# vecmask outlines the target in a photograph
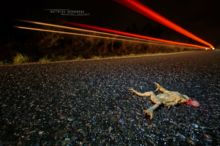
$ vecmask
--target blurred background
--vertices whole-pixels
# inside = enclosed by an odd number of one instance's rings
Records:
[[[83,37],[57,34],[53,33],[39,32],[16,29],[14,26],[22,24],[19,20],[30,20],[53,23],[56,24],[63,24],[64,21],[82,23],[109,28],[144,35],[171,40],[189,43],[196,43],[191,40],[165,27],[134,12],[112,0],[95,0],[91,1],[85,0],[64,0],[60,1],[56,0],[46,0],[48,1],[38,0],[31,1],[25,0],[17,1],[7,0],[9,1],[2,2],[0,12],[1,17],[0,32],[0,64],[27,62],[35,62],[37,61],[44,62],[77,59],[127,55],[151,53],[166,52],[181,51],[185,50],[185,48],[174,46],[162,46],[159,44],[150,44],[130,43],[122,41],[115,41],[103,39],[98,39],[87,37]],[[216,47],[220,45],[219,41],[220,33],[220,17],[218,11],[218,4],[217,0],[193,0],[181,0],[177,1],[173,0],[166,1],[162,0],[156,0],[152,1],[144,0],[140,1],[145,4],[157,12],[186,29],[211,43]],[[65,13],[61,12],[65,9]]]

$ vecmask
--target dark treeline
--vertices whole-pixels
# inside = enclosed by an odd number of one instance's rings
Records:
[[[87,37],[72,36],[55,34],[56,33],[29,32],[25,31],[25,32],[19,40],[19,38],[13,39],[9,42],[0,44],[1,48],[0,61],[3,63],[12,63],[17,54],[21,54],[24,56],[28,57],[28,62],[34,62],[38,61],[43,58],[52,61],[66,60],[86,58],[100,57],[119,56],[133,54],[140,54],[151,53],[166,52],[181,51],[184,49],[170,46],[165,46],[149,44],[138,43],[123,41],[119,41],[102,39]]]

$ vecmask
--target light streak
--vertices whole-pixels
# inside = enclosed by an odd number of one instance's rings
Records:
[[[48,23],[35,21],[24,20],[20,20],[20,21],[33,24],[44,26],[59,28],[73,31],[79,31],[87,33],[93,33],[103,35],[117,37],[119,37],[127,39],[132,39],[142,41],[147,41],[142,39],[131,37],[125,36],[117,34],[110,33],[98,31],[85,29],[73,27],[71,27],[60,25]]]
[[[149,44],[149,42],[145,41],[141,41],[129,39],[116,38],[112,37],[101,36],[88,34],[79,33],[69,32],[64,31],[54,30],[39,28],[30,27],[18,26],[14,26],[19,29],[29,30],[43,32],[57,33],[59,34],[70,35],[79,36],[90,37],[104,39],[114,40],[121,41],[131,42],[140,43],[144,43]]]
[[[87,29],[78,28],[74,27],[70,27],[61,25],[54,24],[42,22],[25,20],[20,20],[27,23],[29,23],[44,26],[59,28],[70,30],[79,31],[89,33],[94,33],[102,35],[109,36],[105,39],[110,39],[109,35],[110,36],[117,37],[117,38],[113,38],[111,37],[111,39],[117,40],[118,36],[119,38],[125,38],[120,40],[122,41],[126,41],[127,39],[132,40],[136,40],[136,42],[147,42],[152,44],[159,43],[163,45],[179,45],[189,47],[203,49],[207,47],[191,44],[185,43],[172,41],[161,39],[145,36],[139,35],[121,31],[104,28],[89,25],[76,23],[71,23],[65,22],[68,24],[69,24],[85,28],[87,28]],[[88,30],[88,27],[90,29],[94,29],[92,30]],[[101,36],[98,37],[101,38]],[[83,36],[85,36],[84,34]],[[95,36],[97,36],[96,34]]]
[[[130,33],[116,30],[106,28],[95,26],[85,24],[69,22],[65,22],[68,24],[84,28],[96,30],[110,33],[119,34],[121,35],[133,37],[147,40],[155,41],[163,43],[167,43],[168,44],[184,46],[196,48],[203,49],[208,48],[205,46],[198,45],[187,43],[178,42],[167,40],[162,39],[146,36],[145,36],[137,34]]]
[[[150,18],[150,19],[163,25],[185,36],[192,39],[193,40],[205,45],[209,47],[209,48],[214,50],[214,49],[213,45],[212,45],[206,41],[202,39],[190,32],[174,23],[153,10],[145,5],[141,4],[138,0],[116,0],[116,1],[129,8],[141,14],[146,17]]]

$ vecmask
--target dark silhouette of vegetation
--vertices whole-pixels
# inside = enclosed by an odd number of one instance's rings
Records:
[[[82,58],[89,59],[87,58],[102,57],[119,56],[133,54],[158,53],[161,52],[165,52],[182,51],[184,48],[179,48],[172,46],[165,46],[153,44],[141,43],[135,43],[131,42],[110,40],[94,38],[90,37],[84,37],[63,35],[52,33],[33,32],[29,32],[24,35],[22,40],[16,41],[18,40],[11,41],[2,46],[1,51],[0,59],[1,63],[15,63],[16,58],[19,63],[28,62],[45,62],[65,60],[69,60]]]

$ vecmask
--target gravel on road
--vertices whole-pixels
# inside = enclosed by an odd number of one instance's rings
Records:
[[[11,66],[0,66],[0,146],[5,146],[14,145],[21,146],[25,145],[30,146],[73,146],[77,145],[84,146],[122,145],[141,146],[149,145],[150,146],[165,145],[169,146],[194,145],[204,146],[220,145],[220,51],[196,51],[170,55],[149,56],[133,58],[113,59],[86,61],[72,61],[59,63],[45,64],[35,64]],[[168,89],[178,91],[198,100],[201,105],[198,109],[184,105],[175,106],[169,109],[163,106],[156,110],[152,122],[145,118],[143,110],[152,105],[147,98],[143,98],[130,94],[127,89],[132,88],[142,92],[155,89],[153,82],[157,82]]]

